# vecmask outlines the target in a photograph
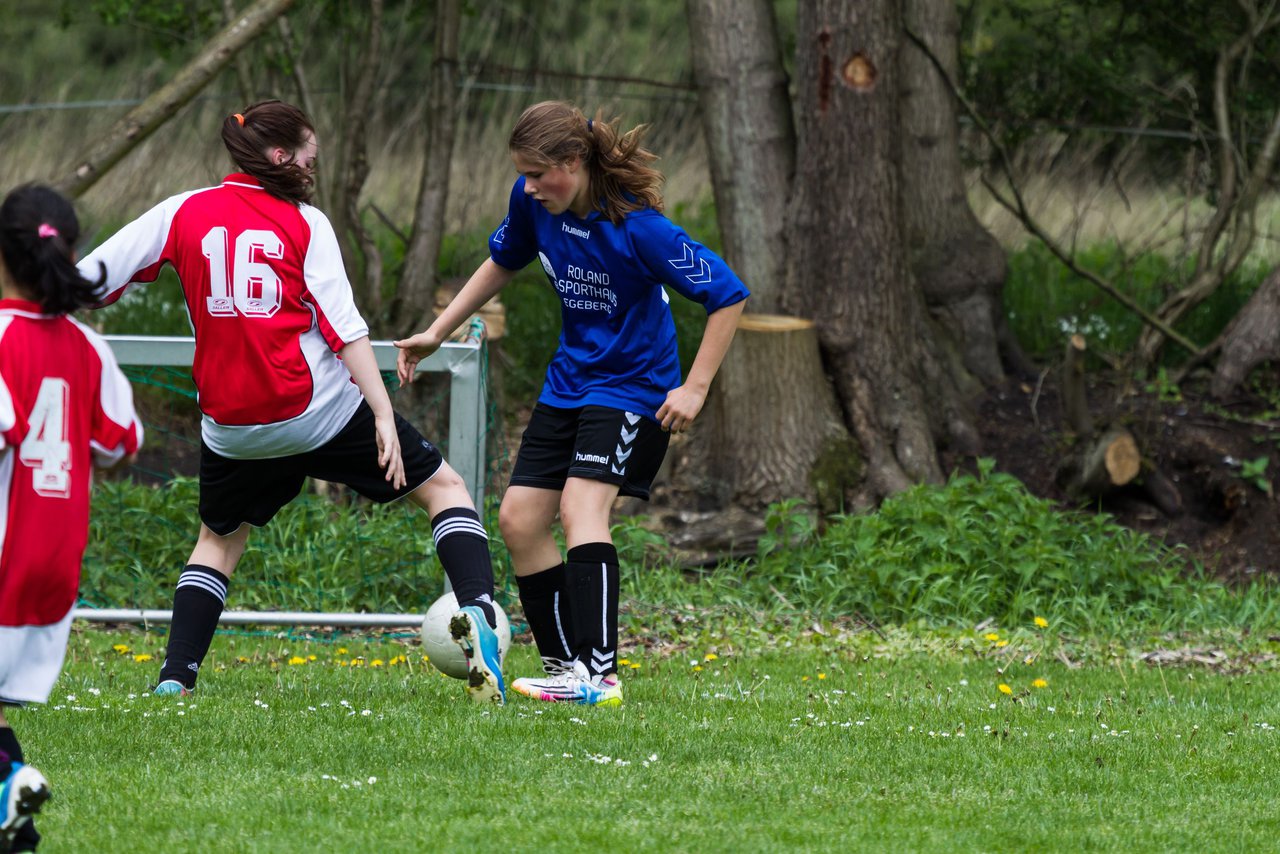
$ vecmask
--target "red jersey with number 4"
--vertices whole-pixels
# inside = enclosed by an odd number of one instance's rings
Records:
[[[250,175],[232,174],[219,186],[173,196],[134,221],[80,262],[81,271],[91,279],[100,275],[99,261],[107,266],[106,304],[117,300],[131,282],[153,282],[166,262],[178,272],[196,341],[193,374],[203,418],[202,435],[208,447],[223,456],[234,458],[276,457],[312,450],[336,435],[351,417],[362,398],[336,353],[369,332],[355,305],[334,232],[324,213],[309,205],[298,206],[270,195]]]
[[[39,304],[17,300],[0,300],[0,626],[39,626],[58,622],[74,607],[87,537],[93,464],[108,466],[139,449],[143,429],[134,409],[132,391],[104,340],[89,328],[65,316],[43,314]]]

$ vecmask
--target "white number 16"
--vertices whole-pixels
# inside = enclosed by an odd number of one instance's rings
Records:
[[[217,316],[233,316],[238,312],[248,317],[271,317],[281,306],[281,281],[271,266],[257,258],[283,259],[283,242],[273,231],[261,229],[245,230],[236,237],[234,259],[229,258],[228,233],[226,227],[216,226],[207,233],[201,242],[202,253],[209,262],[211,295],[207,299],[207,308],[210,314]],[[228,271],[228,260],[232,261]]]

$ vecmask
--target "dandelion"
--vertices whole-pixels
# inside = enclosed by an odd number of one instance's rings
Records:
[[[984,635],[984,639],[991,641],[998,641],[1000,638],[998,633],[991,632]]]
[[[244,656],[238,656],[236,660],[240,663],[248,663],[249,659]]]
[[[338,647],[336,651],[337,655],[345,655],[348,653],[348,649],[344,647]]]
[[[142,654],[135,654],[133,657],[134,661],[140,663],[149,662],[153,660],[153,656],[149,654],[144,653]]]
[[[625,658],[621,658],[618,663],[622,666],[627,666],[631,663],[629,659]]]
[[[125,644],[121,643],[119,644],[115,644],[112,648],[116,653],[121,654],[126,654],[130,652],[130,647]]]
[[[370,663],[370,667],[382,667],[384,664],[384,660],[375,658]]]
[[[824,673],[819,673],[817,677],[820,680],[825,680],[826,678],[826,674]]]
[[[1012,695],[1013,692],[1011,687],[1007,684],[1001,682],[997,687],[1000,692],[1007,695]]]
[[[810,676],[806,675],[802,677],[802,682],[806,682],[810,681]]]
[[[1042,678],[1037,678],[1032,682],[1032,686],[1036,688],[1045,688],[1048,684],[1046,680]]]
[[[317,660],[317,656],[314,654],[310,654],[307,656],[307,660],[313,662]]]
[[[692,668],[693,672],[701,672],[703,669],[701,665],[694,665]]]
[[[637,670],[641,668],[641,665],[638,663],[629,663],[627,666],[632,670]]]
[[[714,661],[718,659],[718,656],[714,653],[707,653],[704,658],[705,661],[708,662]]]
[[[995,643],[996,648],[1001,648],[1005,647],[1009,644],[1009,640],[1000,640]]]
[[[288,659],[288,664],[292,666],[301,665],[306,664],[306,659],[302,657],[298,656],[293,656]]]
[[[1035,616],[1033,621],[1036,626],[1040,628],[1047,628],[1049,624],[1047,620],[1040,616]]]

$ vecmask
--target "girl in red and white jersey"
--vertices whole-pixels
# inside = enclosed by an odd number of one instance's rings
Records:
[[[107,268],[105,303],[116,300],[130,283],[154,281],[165,263],[178,273],[196,342],[192,374],[203,416],[199,511],[202,522],[197,544],[178,581],[166,658],[156,693],[184,694],[192,690],[224,605],[228,581],[246,546],[250,526],[262,526],[298,494],[307,476],[343,483],[378,503],[407,497],[430,513],[437,551],[461,606],[452,624],[470,664],[469,692],[476,701],[502,703],[505,691],[497,657],[492,571],[486,535],[462,478],[448,466],[437,449],[394,412],[374,358],[367,327],[356,306],[333,229],[324,214],[308,203],[313,191],[317,144],[313,125],[297,107],[268,100],[224,119],[221,138],[238,169],[220,184],[168,198],[117,233],[81,262],[82,269]]]
[[[23,752],[3,713],[3,704],[46,702],[63,663],[87,540],[93,467],[112,467],[131,460],[142,441],[142,427],[134,409],[131,389],[103,338],[67,314],[95,302],[100,283],[83,278],[71,255],[80,227],[70,203],[48,187],[26,186],[12,191],[0,206],[0,441],[0,782],[0,850],[33,851],[40,838],[29,818],[49,796],[49,786],[40,773],[24,763]]]

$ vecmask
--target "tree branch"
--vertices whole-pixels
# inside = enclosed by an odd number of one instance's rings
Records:
[[[909,39],[923,51],[945,81],[953,96],[996,152],[1001,171],[1008,181],[1012,200],[1005,197],[984,174],[981,180],[996,201],[1012,213],[1035,238],[1039,240],[1070,270],[1110,296],[1148,325],[1156,329],[1194,354],[1199,353],[1199,347],[1146,310],[1112,284],[1076,262],[1073,255],[1058,244],[1039,224],[1031,214],[1020,191],[1011,157],[1005,147],[974,107],[963,95],[926,43],[908,28],[905,32]]]

